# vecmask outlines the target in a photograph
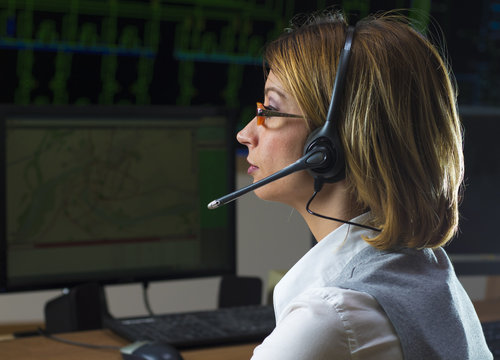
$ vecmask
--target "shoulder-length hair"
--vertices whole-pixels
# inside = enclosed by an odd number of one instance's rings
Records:
[[[438,49],[424,36],[412,27],[403,15],[392,12],[372,16],[359,21],[356,26],[341,108],[341,117],[337,125],[346,156],[346,180],[358,206],[372,210],[372,225],[383,229],[376,237],[364,239],[375,247],[381,249],[437,247],[443,245],[452,238],[458,227],[458,209],[460,189],[463,176],[462,133],[458,115],[453,77]],[[331,13],[313,16],[300,26],[288,31],[266,47],[264,57],[266,63],[299,105],[311,130],[322,125],[326,117],[340,52],[344,44],[347,25],[340,13]]]

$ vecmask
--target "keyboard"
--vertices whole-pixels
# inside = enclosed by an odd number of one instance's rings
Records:
[[[484,336],[485,334],[486,341],[490,350],[493,354],[495,360],[500,359],[500,321],[495,321],[491,322],[484,322],[481,324],[483,328]]]
[[[215,310],[179,313],[166,314],[144,317],[122,318],[123,319],[108,318],[104,319],[104,326],[129,341],[137,341],[144,340],[166,342],[180,349],[243,343],[260,342],[271,333],[275,326],[275,319],[273,306],[251,306],[220,308]]]

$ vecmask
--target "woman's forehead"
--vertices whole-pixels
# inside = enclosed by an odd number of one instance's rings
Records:
[[[288,98],[288,93],[284,90],[281,82],[271,71],[268,76],[265,85],[264,91],[264,95],[267,96],[272,92],[284,99]]]

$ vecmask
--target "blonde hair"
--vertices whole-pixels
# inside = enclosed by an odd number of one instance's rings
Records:
[[[357,23],[340,111],[342,115],[337,126],[344,149],[346,160],[346,180],[354,197],[361,207],[370,209],[373,216],[371,225],[383,229],[375,238],[364,239],[375,247],[381,249],[437,247],[443,245],[452,238],[458,228],[458,208],[460,190],[463,174],[462,137],[452,76],[445,62],[431,42],[411,27],[404,16],[392,12],[368,17]],[[302,25],[284,34],[267,46],[264,57],[269,67],[295,99],[307,119],[308,126],[313,129],[322,125],[327,113],[339,55],[345,39],[346,22],[340,13],[328,13],[311,17]]]

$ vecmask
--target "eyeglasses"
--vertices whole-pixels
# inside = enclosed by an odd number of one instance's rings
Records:
[[[259,102],[257,102],[257,110],[256,114],[257,120],[257,125],[263,125],[265,121],[266,117],[282,117],[301,118],[305,118],[301,115],[290,114],[279,112],[272,110],[263,104]]]

